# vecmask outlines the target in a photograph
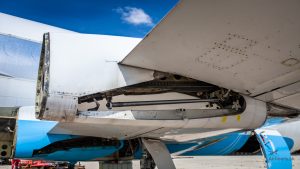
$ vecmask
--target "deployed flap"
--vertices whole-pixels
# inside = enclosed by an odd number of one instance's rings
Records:
[[[209,117],[203,114],[205,110],[187,110],[189,109],[181,110],[162,110],[160,111],[156,110],[140,111],[136,110],[104,111],[99,111],[77,112],[77,116],[70,122],[60,122],[49,132],[55,134],[66,134],[90,136],[109,138],[126,139],[128,138],[147,137],[155,138],[165,136],[169,139],[175,139],[179,137],[171,137],[172,133],[175,134],[174,129],[209,129],[211,131],[223,129],[254,129],[260,127],[265,121],[267,112],[265,103],[248,97],[244,97],[247,105],[245,110],[241,114],[215,117]],[[206,112],[215,111],[214,109],[206,110]],[[200,133],[202,130],[195,130],[194,132]]]
[[[285,141],[279,132],[275,130],[260,129],[256,129],[258,130],[255,130],[256,136],[259,142],[262,149],[263,154],[266,160],[267,166],[268,169],[281,169],[283,168],[288,169],[292,169],[292,160],[290,152],[288,147]]]
[[[296,0],[267,0],[263,1],[257,0],[248,0],[244,1],[236,0],[229,0],[225,1],[221,0],[214,1],[208,0],[182,0],[169,14],[166,18],[149,33],[145,38],[121,63],[124,64],[178,74],[214,84],[240,92],[254,96],[294,83],[300,80],[300,22],[299,18],[300,12],[299,8],[300,1]],[[299,94],[292,97],[299,100],[300,96]],[[299,102],[292,105],[300,105]],[[285,105],[284,101],[279,102]]]

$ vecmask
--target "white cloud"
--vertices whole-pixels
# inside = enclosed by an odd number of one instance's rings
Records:
[[[152,26],[154,25],[151,17],[146,13],[145,13],[143,9],[132,7],[126,7],[122,8],[118,8],[115,10],[116,12],[121,14],[121,19],[126,22],[135,25],[140,25],[144,24],[145,25]]]

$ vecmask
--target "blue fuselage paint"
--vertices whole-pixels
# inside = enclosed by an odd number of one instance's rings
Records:
[[[283,138],[285,141],[290,151],[293,147],[294,145],[294,143],[293,139],[287,137],[283,137]]]
[[[281,124],[285,122],[286,122],[287,119],[286,118],[278,117],[271,117],[273,118],[268,118],[264,124],[261,128],[263,129],[263,128],[275,125]],[[291,138],[284,136],[279,136],[283,138],[289,149],[290,151],[293,148],[294,144],[294,140]],[[277,136],[272,136],[275,137]]]
[[[270,131],[262,129],[258,129],[260,130],[255,130],[256,136],[259,142],[262,149],[262,151],[266,160],[267,166],[268,169],[292,169],[292,160],[290,151],[288,146],[283,138],[280,134],[279,132],[275,131],[275,130],[270,132]]]
[[[18,130],[17,131],[15,154],[15,158],[30,159],[39,159],[61,161],[88,161],[102,158],[111,155],[121,149],[124,145],[122,139],[120,142],[119,147],[109,146],[95,147],[73,148],[66,150],[55,151],[49,154],[44,154],[34,155],[32,151],[40,149],[55,142],[59,141],[73,139],[81,136],[77,136],[64,134],[49,134],[51,130],[58,123],[53,121],[18,120],[17,123]],[[171,153],[186,156],[216,155],[228,155],[238,150],[246,143],[250,136],[251,132],[243,131],[238,132],[234,132],[192,141],[190,142],[179,143],[175,142],[165,142],[167,147]],[[292,148],[294,143],[292,139],[288,138],[284,138],[289,148]],[[283,122],[279,119],[273,120],[267,120],[267,126],[273,124]],[[141,158],[141,147],[135,153],[135,158]]]
[[[55,160],[68,161],[79,161],[91,160],[103,157],[108,156],[119,150],[122,147],[96,147],[76,148],[70,149],[66,151],[57,151],[50,154],[33,155],[33,151],[40,149],[52,143],[59,141],[66,140],[79,137],[79,136],[68,135],[60,134],[46,134],[58,123],[53,121],[40,121],[22,120],[18,120],[17,124],[19,129],[17,133],[16,147],[15,156],[16,158],[33,159]],[[179,151],[189,150],[184,152],[182,155],[220,155],[229,154],[239,149],[244,143],[248,139],[249,135],[245,132],[241,133],[234,133],[226,134],[215,137],[204,139],[194,141],[190,143],[166,143],[168,148],[171,153],[175,153]],[[138,158],[141,156],[140,148],[135,157]],[[194,147],[193,150],[189,148]]]
[[[122,148],[123,144],[119,147],[108,146],[96,147],[74,148],[63,151],[57,151],[47,154],[33,155],[33,150],[38,150],[52,143],[59,141],[77,138],[81,136],[79,136],[60,134],[49,134],[50,130],[57,124],[57,122],[51,121],[42,121],[22,120],[18,120],[17,123],[18,126],[16,143],[15,158],[30,159],[58,160],[61,161],[85,161],[97,159],[111,155],[117,151]],[[249,132],[236,132],[217,136],[193,141],[194,142],[182,143],[175,143],[165,142],[170,152],[174,153],[182,151],[184,152],[180,155],[224,155],[229,154],[239,149],[246,142],[249,137]],[[141,158],[141,149],[138,149],[135,153],[135,158]]]
[[[18,128],[17,132],[15,154],[15,158],[28,159],[38,159],[60,161],[86,161],[107,156],[112,154],[122,148],[123,144],[121,144],[117,147],[113,146],[89,147],[79,148],[75,148],[64,150],[58,151],[48,154],[43,154],[35,155],[33,154],[34,150],[38,150],[50,144],[59,141],[72,139],[80,137],[78,136],[59,134],[48,134],[51,129],[57,124],[57,122],[51,121],[42,121],[20,120],[17,121]],[[120,143],[124,143],[121,140]]]
[[[227,155],[232,153],[240,149],[246,142],[249,138],[250,136],[250,132],[234,132],[232,133],[224,134],[213,137],[197,140],[190,143],[168,143],[166,144],[170,152],[173,153],[181,152],[180,155],[188,156],[215,155]]]

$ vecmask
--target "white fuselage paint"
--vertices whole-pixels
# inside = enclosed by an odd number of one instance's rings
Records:
[[[0,107],[15,107],[26,106],[30,106],[34,105],[35,95],[36,85],[36,81],[34,80],[23,79],[17,78],[0,76]]]
[[[300,118],[295,118],[297,119],[292,119],[285,122],[281,124],[273,125],[265,128],[273,129],[271,130],[276,130],[283,136],[289,139],[292,139],[293,143],[293,148],[292,146],[291,152],[294,152],[300,150],[300,134],[299,130],[300,124]]]
[[[11,42],[11,44],[0,44],[3,51],[0,52],[0,55],[7,55],[0,58],[5,60],[1,60],[0,62],[9,61],[9,59],[18,64],[8,63],[11,67],[9,68],[12,69],[19,70],[18,65],[19,64],[25,64],[24,61],[25,55],[28,55],[28,53],[17,53],[21,51],[24,51],[23,47],[28,43],[41,43],[43,39],[43,34],[49,32],[57,32],[71,34],[76,34],[76,32],[71,31],[52,26],[37,22],[25,19],[2,13],[0,13],[0,34],[7,38],[12,37],[16,37],[16,43]],[[12,107],[29,106],[33,106],[34,104],[36,89],[36,79],[29,79],[12,76],[9,73],[8,76],[0,76],[0,107]],[[39,59],[39,52],[37,56],[29,56],[35,59]],[[14,49],[14,51],[9,52],[8,49]],[[29,54],[33,54],[34,51],[29,51]],[[34,62],[31,60],[26,60],[26,62]],[[37,73],[37,69],[33,74]],[[29,63],[33,66],[34,63]],[[19,44],[20,42],[25,44]],[[29,49],[25,49],[27,52]],[[16,60],[12,60],[13,57]],[[30,49],[31,50],[36,50],[35,49]],[[7,72],[3,72],[4,74]]]
[[[4,35],[9,35],[23,39],[41,43],[43,39],[43,34],[49,32],[72,33],[77,33],[75,32],[64,29],[52,26],[37,22],[9,15],[2,13],[0,13],[0,33]]]

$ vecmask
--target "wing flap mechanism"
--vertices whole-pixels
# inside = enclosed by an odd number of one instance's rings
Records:
[[[107,138],[127,139],[130,138],[145,137],[160,138],[167,136],[166,138],[177,138],[172,136],[177,134],[172,132],[182,129],[199,129],[190,131],[198,133],[202,131],[199,131],[205,129],[212,131],[224,129],[233,129],[237,130],[244,129],[254,129],[262,125],[266,118],[267,112],[265,103],[248,97],[244,97],[247,105],[242,111],[237,111],[234,109],[188,109],[166,110],[124,110],[116,111],[118,110],[100,111],[86,111],[78,112],[72,121],[66,122],[59,122],[49,133],[62,134],[68,134],[100,137]]]
[[[262,125],[266,118],[267,112],[266,103],[214,85],[179,75],[117,64],[120,58],[124,58],[139,41],[139,39],[122,37],[97,35],[51,33],[44,35],[40,62],[36,96],[36,118],[43,120],[60,121],[50,132],[52,133],[102,137],[120,139],[142,137],[162,137],[169,134],[169,138],[175,138],[173,130],[185,130],[195,129],[188,132],[200,133],[200,129],[210,131],[228,129],[253,129]]]

